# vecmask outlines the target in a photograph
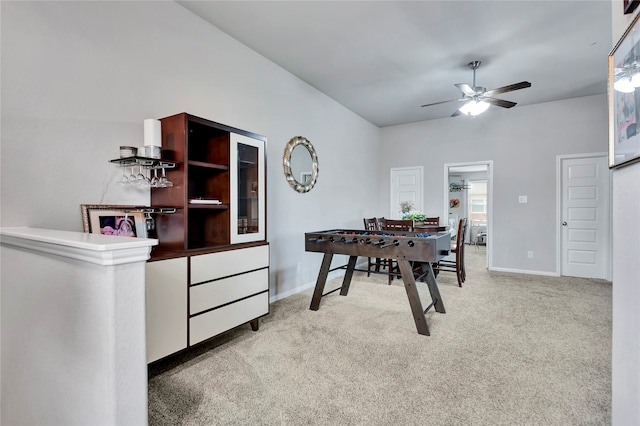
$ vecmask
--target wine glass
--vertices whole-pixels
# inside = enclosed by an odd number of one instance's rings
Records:
[[[160,187],[159,186],[159,180],[157,172],[157,168],[154,168],[153,170],[154,176],[151,180],[150,182],[150,186],[154,188]]]
[[[131,172],[129,176],[128,177],[128,181],[131,185],[135,185],[136,183],[137,177],[134,173],[134,166],[131,166]]]
[[[126,174],[126,170],[123,166],[122,168],[122,176],[119,181],[116,182],[116,185],[121,186],[125,186],[129,184],[129,179]]]
[[[173,184],[166,176],[164,167],[162,167],[162,174],[159,180],[158,186],[161,187],[171,187],[174,185]]]
[[[151,231],[155,230],[155,221],[153,217],[151,216],[151,212],[149,211],[145,211],[145,222],[146,228],[148,232]]]
[[[136,185],[142,187],[148,187],[149,185],[149,181],[146,176],[142,173],[142,166],[139,166],[139,172],[137,176],[136,177]]]

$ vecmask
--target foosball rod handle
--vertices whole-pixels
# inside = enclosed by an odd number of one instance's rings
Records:
[[[400,243],[396,240],[392,241],[394,242],[384,245],[380,246],[381,250],[382,249],[393,246],[398,246],[399,244]]]

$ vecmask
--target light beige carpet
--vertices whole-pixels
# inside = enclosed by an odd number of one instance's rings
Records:
[[[431,336],[418,336],[401,280],[388,287],[385,276],[368,277],[356,272],[347,298],[335,293],[323,298],[319,311],[310,311],[311,290],[274,303],[270,315],[260,320],[260,331],[252,332],[247,324],[225,334],[187,354],[161,362],[150,369],[149,392],[149,424],[154,425],[575,425],[610,425],[611,373],[611,283],[599,280],[537,276],[489,272],[484,267],[484,249],[467,248],[467,282],[459,289],[454,274],[442,272],[437,278],[447,314],[430,311],[427,315]],[[420,285],[425,307],[428,299],[427,285]],[[340,286],[340,281],[333,280],[332,287]]]

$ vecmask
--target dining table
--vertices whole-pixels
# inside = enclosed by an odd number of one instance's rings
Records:
[[[448,231],[449,227],[448,226],[440,225],[419,225],[413,227],[413,231],[416,232],[426,232],[430,234],[435,234],[440,232],[444,232]]]

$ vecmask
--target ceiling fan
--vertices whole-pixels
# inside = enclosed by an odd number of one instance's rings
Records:
[[[471,86],[465,83],[454,84],[463,92],[463,97],[439,102],[422,105],[421,107],[430,106],[457,101],[466,103],[451,115],[453,117],[463,114],[475,116],[485,111],[491,104],[505,108],[512,108],[517,103],[496,98],[493,95],[504,93],[530,87],[532,83],[525,81],[498,88],[492,90],[488,90],[484,87],[476,86],[476,72],[482,61],[473,61],[468,63],[468,67],[473,70],[473,85]]]

